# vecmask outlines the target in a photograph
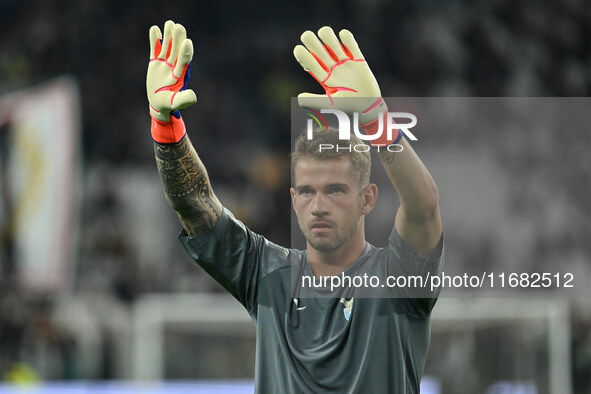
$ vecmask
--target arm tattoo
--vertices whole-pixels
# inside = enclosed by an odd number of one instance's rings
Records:
[[[164,144],[154,143],[155,156],[160,177],[167,199],[173,208],[177,211],[188,234],[192,236],[203,232],[213,227],[221,215],[222,207],[212,190],[206,169],[199,158],[187,135],[177,144]]]
[[[386,149],[380,149],[379,153],[378,153],[380,158],[384,164],[390,164],[393,162],[395,154],[395,152],[391,152]]]

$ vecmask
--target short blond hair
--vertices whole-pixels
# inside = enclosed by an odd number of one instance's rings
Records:
[[[295,180],[295,167],[298,159],[305,158],[311,158],[322,161],[329,160],[339,160],[343,158],[350,160],[353,170],[353,175],[357,182],[359,189],[369,185],[371,172],[371,156],[369,147],[356,150],[354,148],[364,144],[363,140],[352,134],[349,140],[343,140],[339,139],[339,131],[334,128],[330,127],[326,130],[315,128],[313,132],[312,140],[307,138],[307,132],[305,131],[296,139],[294,151],[290,154],[291,162],[291,170],[292,184]],[[332,145],[333,149],[320,149],[320,144]]]

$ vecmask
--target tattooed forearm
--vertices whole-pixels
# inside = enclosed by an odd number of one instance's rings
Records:
[[[155,156],[161,181],[163,185],[167,200],[178,213],[185,228],[189,235],[197,235],[213,227],[221,215],[222,207],[212,190],[206,170],[186,135],[178,144],[164,144],[154,143]]]
[[[395,154],[395,152],[391,152],[386,149],[380,149],[379,153],[378,153],[380,158],[384,164],[390,164],[393,162]]]

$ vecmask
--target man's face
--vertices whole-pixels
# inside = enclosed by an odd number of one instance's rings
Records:
[[[348,241],[360,228],[361,219],[364,214],[362,193],[352,174],[352,164],[347,158],[321,161],[311,158],[301,158],[297,160],[294,170],[295,186],[290,189],[293,204],[298,220],[299,225],[308,243],[317,250],[323,252],[331,252],[336,250]]]

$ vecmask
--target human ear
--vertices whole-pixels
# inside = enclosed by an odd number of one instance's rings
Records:
[[[367,215],[372,211],[375,206],[377,199],[378,194],[378,190],[377,185],[372,183],[363,188],[362,193],[362,214]]]
[[[295,211],[295,190],[292,186],[290,189],[290,193],[292,204],[292,205]]]

